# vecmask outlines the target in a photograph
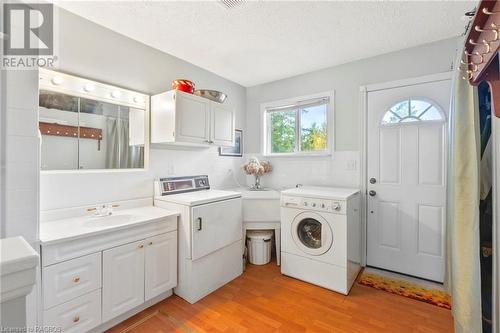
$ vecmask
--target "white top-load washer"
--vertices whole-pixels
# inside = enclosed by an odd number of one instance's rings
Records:
[[[210,189],[208,176],[174,177],[162,178],[155,182],[155,196],[154,205],[160,207],[180,213],[178,231],[178,284],[174,292],[192,304],[242,274],[242,251],[243,247],[241,194],[237,192],[214,190]]]
[[[347,295],[360,269],[360,197],[358,189],[346,188],[316,187],[301,187],[282,191],[281,198],[281,236],[282,240],[281,249],[281,272],[286,275],[300,279]]]

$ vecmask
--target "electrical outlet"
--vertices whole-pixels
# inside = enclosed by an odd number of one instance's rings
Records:
[[[173,164],[168,164],[167,167],[167,174],[170,175],[174,175],[175,173],[175,168]]]
[[[357,165],[356,160],[349,160],[348,162],[347,160],[346,169],[349,171],[355,171],[357,169]]]

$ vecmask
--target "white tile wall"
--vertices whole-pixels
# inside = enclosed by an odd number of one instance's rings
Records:
[[[5,149],[6,168],[5,172],[6,176],[5,185],[6,191],[5,224],[4,229],[5,233],[4,237],[23,236],[28,242],[33,243],[38,240],[39,184],[39,143],[37,126],[38,118],[37,108],[38,104],[38,71],[32,70],[20,70],[16,71],[7,71],[6,76],[6,131],[4,139],[6,144]]]
[[[2,187],[4,197],[2,203],[2,237],[23,236],[34,248],[38,249],[39,190],[39,159],[38,118],[38,70],[10,70],[2,74],[5,85],[2,90],[5,100],[2,105],[3,118],[2,130],[0,134],[2,143],[2,176],[4,176]],[[39,290],[37,285],[27,299],[27,325],[32,326],[37,325],[37,297]]]
[[[264,186],[276,189],[280,189],[293,187],[297,184],[321,186],[359,187],[360,179],[360,153],[357,151],[335,151],[332,156],[318,157],[262,157],[261,155],[249,154],[245,155],[245,160],[255,155],[260,160],[266,160],[270,161],[273,167],[273,171],[262,177],[261,181]],[[247,184],[251,184],[254,180],[254,176],[246,176]]]
[[[8,124],[7,131],[7,135],[18,136],[30,136],[38,130],[36,122],[27,122],[26,115],[30,118],[37,116],[35,115],[29,115],[30,111],[22,108],[8,107],[8,110],[6,120]],[[28,113],[27,115],[24,113]]]
[[[213,188],[236,187],[232,173],[239,175],[239,182],[244,183],[243,174],[240,170],[243,159],[235,157],[220,157],[216,147],[204,149],[150,149],[150,169],[145,171],[122,172],[124,171],[79,173],[71,172],[50,172],[42,173],[41,180],[42,195],[40,199],[41,210],[47,210],[80,206],[106,202],[148,197],[153,197],[153,183],[155,178],[170,176],[208,174]]]

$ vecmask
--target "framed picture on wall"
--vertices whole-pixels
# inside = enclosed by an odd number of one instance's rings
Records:
[[[235,145],[232,147],[219,147],[219,155],[222,156],[231,156],[242,157],[243,152],[242,131],[243,130],[237,129],[235,131]]]

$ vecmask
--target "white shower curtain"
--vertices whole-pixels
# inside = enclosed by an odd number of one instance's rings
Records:
[[[129,146],[129,121],[126,119],[108,117],[106,121],[106,152],[107,150],[106,159],[106,169],[133,168],[142,168],[144,165],[144,150],[142,146]]]
[[[464,69],[458,68],[455,72],[452,95],[449,126],[450,140],[448,176],[447,207],[447,246],[446,277],[445,284],[452,297],[452,311],[456,333],[482,333],[482,328],[480,258],[479,215],[479,200],[480,180],[479,176],[480,154],[479,121],[477,105],[477,91],[464,79],[467,75]]]

